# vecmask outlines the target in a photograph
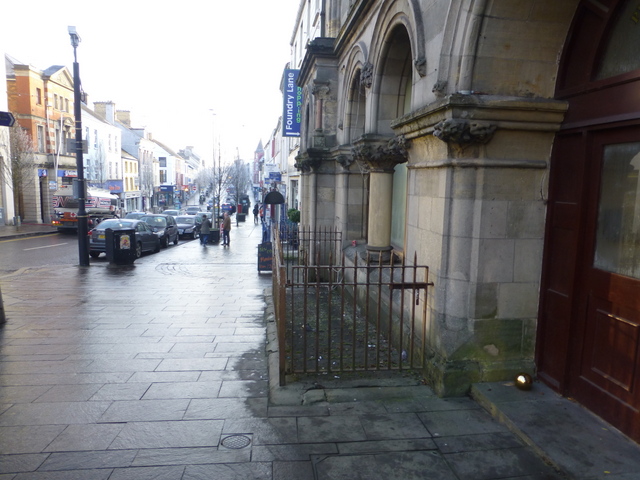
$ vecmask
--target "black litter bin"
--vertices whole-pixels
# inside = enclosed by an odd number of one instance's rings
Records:
[[[109,228],[105,230],[105,242],[106,254],[108,261],[119,265],[132,264],[136,258],[136,252],[135,229],[122,229],[114,230]]]

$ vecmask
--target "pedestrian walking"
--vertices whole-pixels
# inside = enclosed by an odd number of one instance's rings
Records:
[[[231,229],[231,219],[228,213],[226,212],[225,211],[222,224],[223,242],[223,246],[229,246],[230,244],[230,238],[229,233]]]
[[[254,224],[258,224],[259,205],[257,202],[254,206],[253,210],[254,220]]]
[[[202,216],[202,222],[200,228],[200,244],[206,247],[209,239],[211,228],[211,222],[206,214]]]

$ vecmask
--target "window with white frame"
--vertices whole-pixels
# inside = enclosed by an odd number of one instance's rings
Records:
[[[44,153],[45,151],[45,130],[43,125],[38,125],[37,128],[38,151]]]

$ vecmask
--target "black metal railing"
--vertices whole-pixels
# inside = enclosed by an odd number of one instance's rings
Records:
[[[298,231],[298,249],[288,248],[288,241],[282,241],[279,230],[274,236],[274,295],[280,354],[280,383],[284,384],[287,374],[343,373],[360,371],[413,369],[424,367],[424,351],[427,329],[427,303],[428,287],[434,285],[429,280],[429,268],[418,264],[416,254],[411,264],[394,255],[383,261],[382,254],[361,259],[356,255],[349,259],[340,251],[341,241],[339,232],[317,232],[303,229]]]

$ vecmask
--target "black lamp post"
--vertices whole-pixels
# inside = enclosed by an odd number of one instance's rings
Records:
[[[81,99],[79,68],[76,50],[81,40],[80,36],[77,33],[75,26],[69,26],[68,30],[73,48],[74,52],[74,62],[73,66],[74,84],[74,110],[76,134],[76,148],[77,182],[78,210],[77,216],[78,234],[79,262],[80,266],[89,266],[88,235],[88,219],[86,209],[86,187],[84,175],[83,152],[82,142]]]
[[[215,146],[216,145],[215,138],[215,120],[216,114],[211,108],[210,110],[212,113],[212,139],[213,137],[212,152],[213,166],[212,170],[213,174],[213,201],[212,224],[213,226],[218,225],[219,217],[219,205],[216,199],[216,192],[219,192],[219,185],[217,181],[216,173],[216,169]]]

